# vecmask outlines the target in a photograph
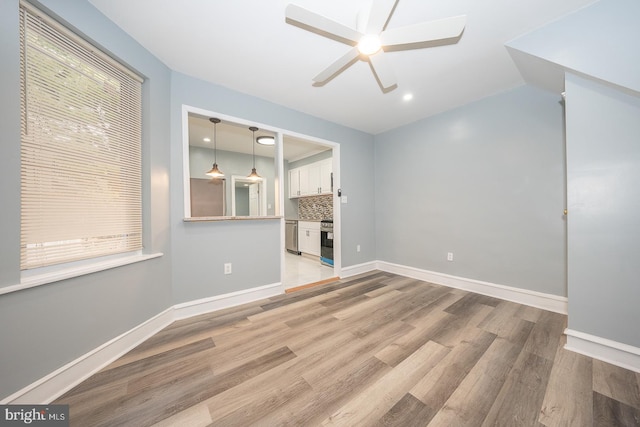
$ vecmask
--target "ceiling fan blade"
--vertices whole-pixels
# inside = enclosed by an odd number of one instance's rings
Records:
[[[366,34],[378,34],[384,29],[397,3],[397,0],[373,0],[366,29]]]
[[[286,22],[299,26],[302,28],[339,41],[349,44],[357,43],[363,35],[363,34],[347,26],[309,10],[293,4],[288,4],[285,10]]]
[[[382,50],[377,53],[369,56],[370,63],[378,81],[384,92],[389,91],[397,85],[396,77],[390,64],[385,56]]]
[[[381,33],[380,38],[383,46],[388,47],[417,44],[434,41],[450,39],[460,36],[465,27],[466,19],[465,15],[458,16],[431,21],[404,27],[390,29]]]
[[[345,69],[353,63],[359,56],[359,52],[357,47],[353,47],[344,55],[339,58],[335,61],[328,67],[313,78],[313,81],[319,84],[323,84]]]

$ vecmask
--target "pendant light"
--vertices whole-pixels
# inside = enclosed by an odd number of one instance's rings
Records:
[[[208,119],[214,124],[214,160],[213,167],[205,174],[215,179],[224,177],[224,173],[218,169],[217,160],[217,137],[216,126],[221,120],[217,118],[212,118]]]
[[[256,170],[255,163],[255,133],[258,129],[259,128],[253,126],[248,129],[252,131],[252,137],[253,159],[253,167],[251,172],[248,178],[255,181],[262,179],[258,174]]]

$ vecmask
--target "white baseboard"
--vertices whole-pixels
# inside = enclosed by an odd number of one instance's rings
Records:
[[[340,274],[341,278],[345,278],[372,271],[377,269],[377,261],[372,261],[370,262],[364,263],[356,265],[346,267],[342,267]]]
[[[284,293],[284,286],[279,282],[274,284],[266,285],[221,295],[210,297],[184,303],[178,304],[174,306],[174,320],[187,318],[251,302],[261,299],[266,298]]]
[[[45,404],[49,403],[94,374],[176,320],[210,312],[285,293],[281,283],[272,284],[180,304],[168,308],[157,315],[115,338],[81,356],[51,373],[7,397],[0,400],[0,404]]]
[[[397,274],[436,284],[468,291],[539,308],[546,310],[563,314],[567,314],[568,299],[564,297],[523,289],[500,285],[487,282],[439,273],[401,265],[390,263],[383,261],[377,261],[377,268],[383,271]]]
[[[567,342],[564,349],[570,350],[632,371],[640,373],[640,348],[585,333],[566,328],[565,333],[567,336]]]
[[[170,307],[157,315],[117,337],[116,337],[65,365],[44,377],[2,400],[0,404],[31,404],[40,403],[45,404],[51,402],[72,388],[117,359],[168,325],[173,322],[173,308]]]

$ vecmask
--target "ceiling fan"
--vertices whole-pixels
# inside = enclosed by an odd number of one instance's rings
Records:
[[[322,86],[360,59],[368,61],[383,92],[389,92],[398,86],[393,70],[384,54],[388,51],[413,49],[457,43],[465,27],[466,16],[462,15],[396,28],[386,29],[387,24],[396,6],[398,0],[374,0],[368,14],[358,16],[357,24],[355,29],[342,24],[324,16],[294,4],[289,4],[286,8],[286,22],[335,40],[352,46],[352,48],[313,78],[314,86]]]

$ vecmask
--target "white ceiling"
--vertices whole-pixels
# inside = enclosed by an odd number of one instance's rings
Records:
[[[593,2],[584,0],[399,0],[386,28],[392,28],[455,15],[467,14],[467,26],[458,44],[430,48],[392,52],[386,54],[398,80],[398,88],[386,94],[381,91],[367,62],[359,61],[322,87],[312,87],[312,78],[348,50],[349,46],[286,23],[284,9],[289,2],[294,3],[350,26],[354,26],[358,12],[369,8],[372,0],[175,0],[88,0],[96,7],[173,70],[340,124],[374,134],[400,126],[522,84],[523,80],[503,44]],[[402,101],[405,93],[413,93],[413,101]]]

